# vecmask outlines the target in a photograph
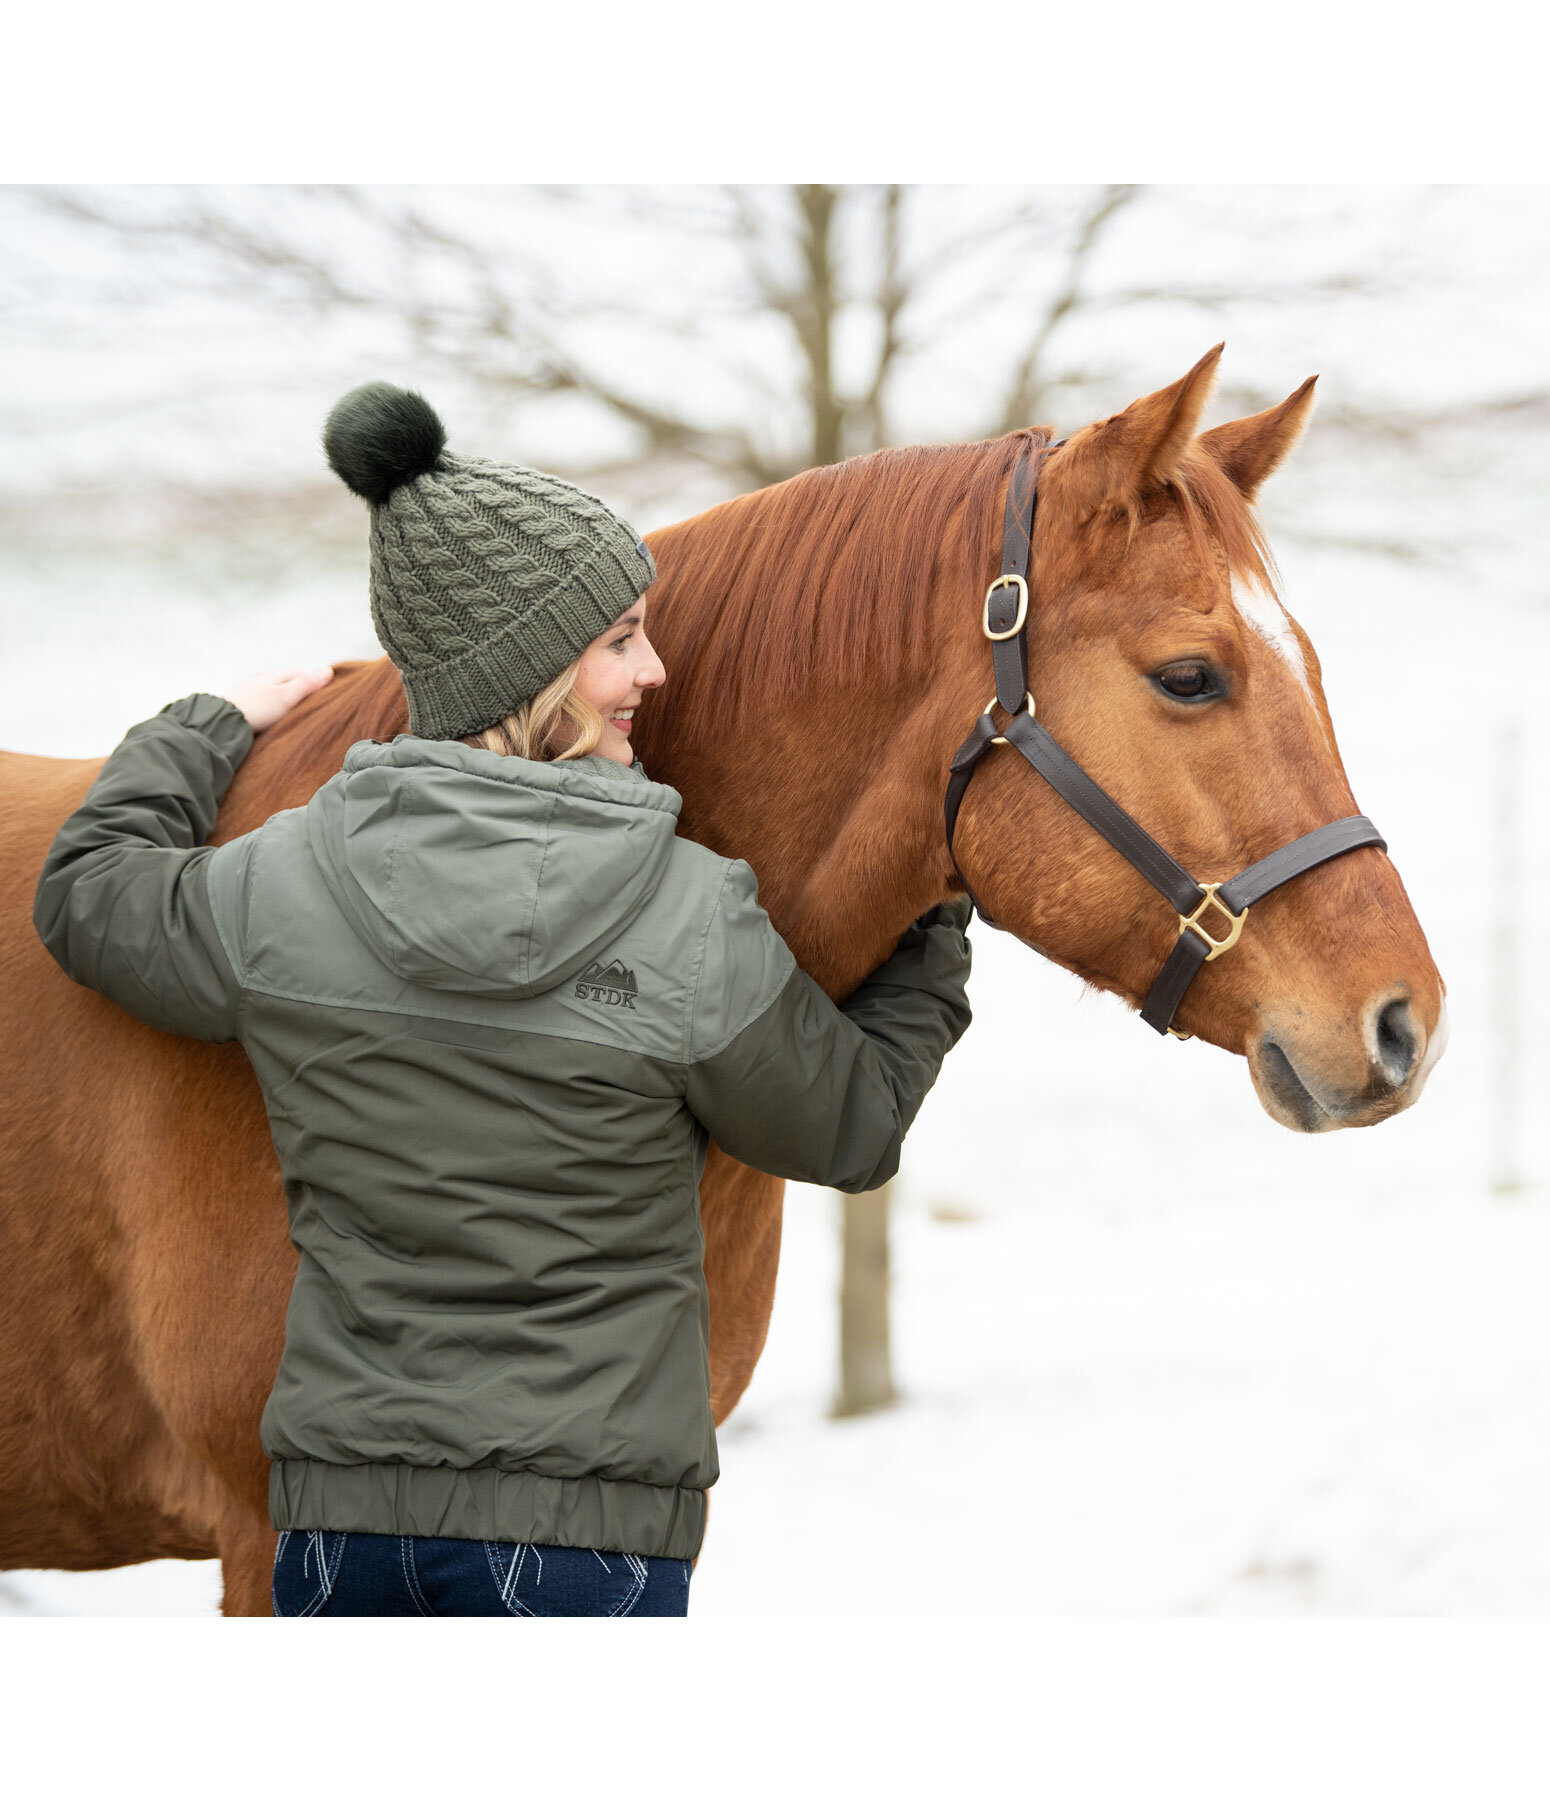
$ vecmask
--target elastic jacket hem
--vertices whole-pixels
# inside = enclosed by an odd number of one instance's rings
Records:
[[[692,1559],[699,1553],[706,1517],[706,1492],[597,1477],[558,1478],[525,1471],[384,1463],[342,1465],[307,1459],[272,1460],[269,1513],[277,1530],[327,1530],[549,1544],[630,1554]]]

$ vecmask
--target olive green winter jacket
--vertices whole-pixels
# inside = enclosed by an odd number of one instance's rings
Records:
[[[201,847],[253,731],[231,702],[196,692],[130,730],[53,843],[36,889],[35,925],[64,971],[160,1029],[245,1046],[266,1103],[299,1259],[279,1373],[261,1422],[276,1527],[516,1540],[684,1558],[697,1553],[717,1461],[709,1403],[708,1312],[697,1195],[709,1132],[732,1156],[780,1176],[862,1191],[889,1179],[918,1106],[967,1022],[965,904],[930,913],[841,1007],[804,975],[758,903],[753,870],[676,835],[679,794],[605,758],[546,764],[411,735],[357,742],[313,799],[220,848]]]

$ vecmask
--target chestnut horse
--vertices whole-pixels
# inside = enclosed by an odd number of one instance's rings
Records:
[[[29,916],[35,879],[51,837],[101,763],[0,756],[4,992],[0,1354],[0,1566],[92,1569],[158,1557],[223,1558],[227,1614],[267,1613],[272,1550],[258,1419],[277,1365],[294,1262],[263,1106],[243,1051],[159,1034],[63,976],[39,944]],[[652,775],[683,792],[681,830],[758,871],[762,902],[804,966],[836,997],[884,957],[909,921],[957,888],[941,819],[947,763],[992,688],[980,600],[997,565],[1004,489],[1028,432],[986,442],[888,451],[809,472],[654,534],[653,632],[670,680],[640,715],[639,750]],[[1304,427],[1312,382],[1269,411],[1196,435],[1219,350],[1176,383],[1077,433],[1047,463],[1037,522],[1031,658],[1039,715],[1067,750],[1200,880],[1224,877],[1314,827],[1354,812],[1310,643],[1280,607],[1250,503]],[[1444,1040],[1442,985],[1395,868],[1379,849],[1365,847],[1300,877],[1256,906],[1236,950],[1203,968],[1179,1012],[1180,1028],[1246,1058],[1261,1101],[1276,1118],[1301,1131],[1376,1123],[1414,1101]],[[1179,929],[1155,891],[1011,752],[998,751],[971,784],[956,834],[961,867],[994,918],[1086,981],[1139,1001]],[[780,1238],[782,1184],[713,1153],[702,1185],[716,1418],[724,1419],[744,1390],[766,1337]],[[354,741],[407,729],[397,672],[381,661],[353,665],[257,741],[223,805],[215,842],[307,801]]]

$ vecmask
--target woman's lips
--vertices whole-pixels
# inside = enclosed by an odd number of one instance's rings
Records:
[[[609,723],[622,734],[628,736],[633,723],[632,719],[624,719],[610,718]]]

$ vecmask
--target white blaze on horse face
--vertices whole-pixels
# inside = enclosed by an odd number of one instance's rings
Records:
[[[1287,615],[1273,594],[1234,575],[1231,586],[1232,596],[1241,616],[1290,668],[1311,705],[1313,698],[1304,654]]]

